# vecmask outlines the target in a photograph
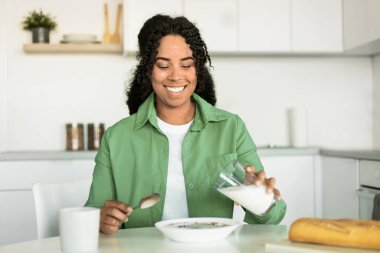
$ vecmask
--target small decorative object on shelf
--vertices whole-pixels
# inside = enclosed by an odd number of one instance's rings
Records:
[[[73,151],[84,150],[84,131],[83,124],[81,123],[69,123],[67,124],[66,125],[66,150],[69,151]]]
[[[120,2],[117,7],[117,11],[115,23],[115,29],[113,33],[111,34],[110,30],[109,17],[109,13],[108,4],[104,2],[104,30],[102,42],[105,44],[120,44],[122,40],[120,32],[122,15],[122,5]]]
[[[88,124],[87,125],[87,129],[88,139],[87,137],[88,143],[88,147],[87,145],[88,150],[96,150],[99,148],[101,140],[105,130],[105,126],[104,123],[94,124],[95,123],[90,123]]]
[[[108,4],[106,3],[104,3],[104,12],[105,24],[105,28],[103,36],[103,43],[107,44],[110,43],[111,43],[111,35],[109,25],[109,19],[108,8]]]
[[[54,18],[49,14],[45,13],[40,9],[41,10],[34,10],[30,12],[28,16],[26,16],[22,22],[23,28],[25,30],[32,31],[32,42],[35,43],[49,43],[49,37],[50,31],[52,31],[56,28],[57,24]]]
[[[121,43],[120,26],[122,14],[122,4],[119,3],[117,9],[117,13],[115,25],[115,30],[113,34],[111,36],[111,43],[117,43],[115,44]]]

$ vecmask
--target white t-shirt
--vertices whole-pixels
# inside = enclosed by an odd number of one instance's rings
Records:
[[[192,122],[192,121],[184,125],[172,125],[165,122],[161,120],[157,117],[158,126],[163,133],[167,136],[169,143],[169,152],[168,169],[165,200],[162,220],[181,218],[185,218],[189,217],[188,210],[186,193],[183,170],[182,159],[182,144],[185,136]]]

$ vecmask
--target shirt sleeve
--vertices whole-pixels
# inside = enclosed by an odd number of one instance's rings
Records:
[[[93,173],[93,178],[88,199],[84,206],[98,207],[102,207],[106,200],[111,200],[115,199],[115,189],[110,156],[110,150],[109,146],[110,136],[110,128],[105,133],[101,141],[99,149],[95,158],[95,167]]]
[[[264,168],[257,153],[257,148],[250,135],[244,123],[240,117],[236,115],[237,121],[237,147],[238,161],[245,166],[249,165],[253,165],[257,172],[265,169]],[[245,209],[246,213],[244,221],[250,224],[279,224],[285,215],[286,211],[286,204],[283,199],[275,202],[271,209],[268,212],[261,216],[256,215]]]

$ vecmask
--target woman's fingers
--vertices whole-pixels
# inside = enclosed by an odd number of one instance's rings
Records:
[[[273,177],[270,178],[266,178],[266,174],[264,171],[256,172],[256,170],[252,165],[248,165],[245,169],[245,173],[246,173],[244,181],[245,184],[253,184],[258,186],[264,184],[266,187],[266,192],[269,193],[273,192],[276,199],[279,200],[281,199],[281,195],[279,191],[275,187],[276,183],[276,179]]]
[[[265,182],[266,175],[264,171],[261,171],[257,173],[257,179],[256,177],[255,185],[259,186],[260,185],[264,184]]]
[[[265,182],[266,175],[264,171],[256,172],[256,169],[251,165],[247,165],[249,166],[245,167],[245,175],[244,184],[254,184],[258,186],[261,185]]]
[[[252,165],[248,165],[244,170],[245,170],[246,176],[245,174],[244,184],[253,184],[258,186],[264,184],[266,188],[266,192],[269,193],[273,192],[275,200],[281,200],[281,196],[280,191],[276,188],[275,187],[276,183],[276,179],[274,177],[268,178],[266,178],[266,175],[264,171],[256,172],[256,170]]]
[[[119,210],[124,213],[129,215],[133,210],[133,208],[129,205],[125,203],[118,201],[111,200],[107,200],[104,205],[104,207],[111,208],[115,208]]]
[[[273,177],[272,177],[268,179],[268,186],[273,187],[274,187],[276,183],[276,179]]]
[[[281,196],[280,192],[277,188],[273,188],[273,190],[274,196],[276,200],[281,200],[282,197]]]
[[[106,201],[104,205],[101,209],[100,224],[100,231],[106,233],[113,233],[117,231],[122,223],[126,221],[133,210],[129,205],[122,202],[116,201]]]
[[[257,171],[256,170],[253,165],[249,165],[246,167],[245,168],[246,173],[253,174]]]
[[[101,207],[100,226],[100,231],[104,233],[110,234],[115,232],[119,229],[120,223],[121,225],[120,221],[109,215],[107,214],[110,212],[108,207],[103,207],[102,209]]]
[[[276,179],[273,177],[265,179],[266,188],[266,192],[269,193],[270,193],[274,191],[274,187],[276,183]]]
[[[254,184],[256,179],[256,175],[255,174],[256,170],[255,169],[252,165],[248,165],[248,166],[244,168],[245,172],[244,184]]]

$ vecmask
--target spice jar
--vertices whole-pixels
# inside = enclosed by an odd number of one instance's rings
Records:
[[[71,151],[84,150],[84,141],[83,124],[79,123],[69,123],[67,124],[66,125],[66,149],[67,151]]]
[[[91,123],[90,122],[87,126],[87,130],[88,150],[96,150],[99,148],[100,142],[105,130],[105,125],[102,123],[97,124]]]

